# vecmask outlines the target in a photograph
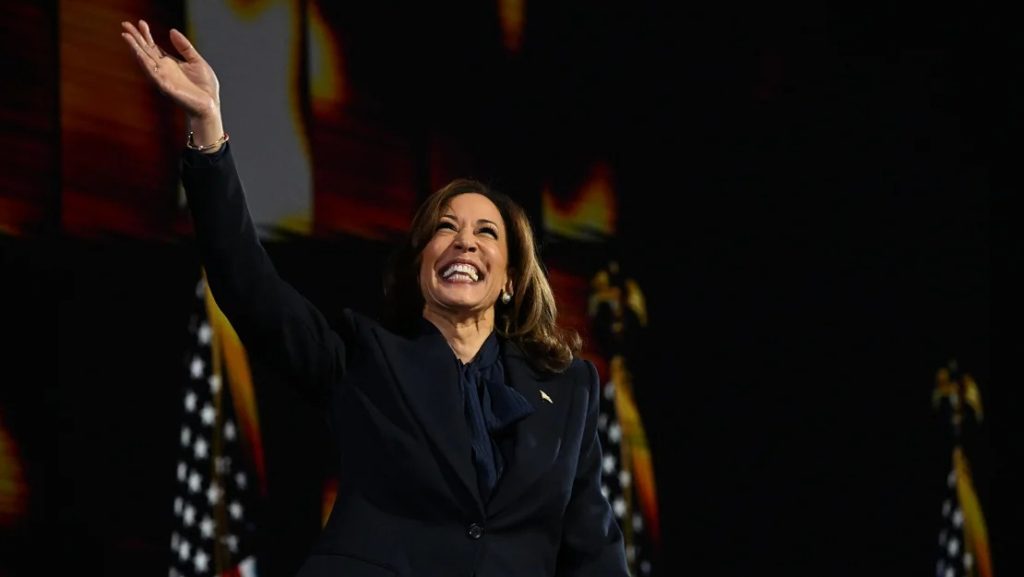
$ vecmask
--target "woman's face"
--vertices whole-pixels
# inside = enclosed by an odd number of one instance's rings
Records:
[[[449,205],[442,211],[433,236],[421,253],[419,281],[426,308],[441,312],[458,313],[483,312],[493,307],[503,288],[511,292],[511,283],[508,277],[508,248],[505,224],[496,205],[483,195],[475,193],[463,193],[452,198]]]

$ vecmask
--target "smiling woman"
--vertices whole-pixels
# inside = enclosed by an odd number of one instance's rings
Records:
[[[170,39],[181,60],[158,47],[145,21],[123,24],[123,36],[145,75],[186,112],[192,132],[182,163],[182,177],[209,286],[251,355],[264,359],[326,409],[344,473],[331,515],[299,576],[347,575],[354,577],[471,574],[479,576],[628,575],[622,534],[601,487],[602,454],[598,435],[599,381],[595,365],[578,357],[580,337],[558,326],[556,305],[524,210],[509,198],[473,180],[457,180],[430,196],[418,210],[406,241],[399,246],[386,279],[389,319],[383,324],[348,309],[334,326],[313,305],[278,276],[255,231],[221,117],[218,77],[183,34],[173,30]]]
[[[538,256],[531,225],[525,211],[507,196],[478,181],[458,179],[439,190],[424,202],[414,217],[407,241],[396,252],[385,278],[385,291],[390,303],[388,323],[393,330],[404,333],[414,330],[423,316],[439,327],[463,361],[469,359],[480,344],[460,352],[463,338],[458,336],[493,328],[504,337],[515,340],[529,355],[530,362],[541,370],[561,371],[566,369],[582,345],[576,332],[558,327],[556,302]]]
[[[438,218],[434,234],[421,252],[419,282],[424,301],[423,316],[436,325],[456,324],[448,330],[458,330],[458,326],[494,326],[494,305],[500,295],[514,295],[513,283],[508,270],[508,250],[502,218],[496,206],[485,196],[478,193],[465,193],[450,199],[446,212]],[[467,363],[476,351],[468,350],[457,355]]]

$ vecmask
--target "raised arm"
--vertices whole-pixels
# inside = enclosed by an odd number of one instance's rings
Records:
[[[241,181],[236,171],[229,145],[225,140],[221,117],[218,82],[214,71],[180,31],[172,30],[169,38],[182,59],[168,55],[155,44],[146,21],[140,21],[137,27],[124,21],[122,35],[148,77],[187,114],[196,149],[186,149],[182,164],[182,177],[197,236],[201,257],[214,297],[238,333],[250,353],[280,370],[297,385],[317,396],[326,395],[329,385],[339,379],[344,370],[345,348],[342,340],[329,326],[323,315],[306,299],[280,278],[259,240],[247,207]]]

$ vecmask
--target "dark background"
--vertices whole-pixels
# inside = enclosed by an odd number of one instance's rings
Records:
[[[600,156],[615,167],[620,215],[612,251],[646,292],[652,322],[640,343],[646,361],[635,369],[637,398],[653,451],[664,535],[658,575],[751,575],[768,570],[794,575],[929,574],[933,568],[949,449],[943,423],[930,406],[935,371],[953,358],[979,381],[987,413],[969,448],[998,575],[1022,575],[1021,476],[1019,285],[1010,282],[1019,267],[1019,202],[1004,180],[1017,133],[1018,70],[1001,17],[980,9],[817,8],[811,11],[649,5],[611,1],[529,6],[524,52],[516,62],[503,62],[500,50],[473,49],[493,34],[488,13],[470,3],[413,8],[384,3],[345,9],[361,50],[350,70],[379,95],[380,110],[427,129],[441,124],[472,148],[483,176],[510,189],[540,173],[567,184],[579,180],[586,160]],[[163,242],[126,238],[84,239],[54,234],[0,238],[4,347],[0,406],[28,464],[32,508],[26,524],[2,538],[0,576],[103,566],[96,574],[163,574],[169,539],[178,389],[198,259],[192,241]],[[265,439],[272,497],[263,515],[276,530],[267,556],[271,574],[288,574],[316,532],[323,461],[312,412],[285,388],[259,389]],[[284,275],[331,315],[346,304],[374,311],[377,286],[352,278],[349,270],[377,271],[389,247],[372,241],[335,238],[283,240],[267,247]],[[547,255],[561,260],[585,249],[545,238]],[[540,199],[523,194],[521,201],[536,213]],[[442,74],[423,74],[427,62],[441,63]]]

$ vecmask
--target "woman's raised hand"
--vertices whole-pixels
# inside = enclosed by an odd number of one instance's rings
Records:
[[[122,35],[128,45],[134,52],[138,61],[144,72],[160,89],[185,111],[193,128],[196,132],[195,138],[198,143],[218,139],[223,132],[220,115],[219,83],[213,70],[181,32],[173,28],[169,34],[171,43],[180,55],[180,59],[167,53],[154,42],[148,24],[140,19],[137,27],[129,22],[122,22]]]

